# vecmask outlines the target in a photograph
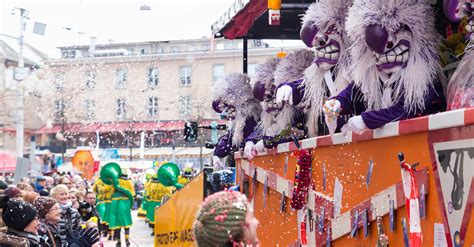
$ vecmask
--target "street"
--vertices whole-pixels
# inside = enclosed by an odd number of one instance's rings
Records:
[[[133,225],[130,231],[130,238],[131,246],[150,247],[154,246],[154,240],[152,235],[151,237],[151,230],[145,223],[144,218],[137,218],[137,212],[135,209],[132,213],[133,221]],[[107,240],[103,242],[105,247],[115,247],[116,242]],[[121,236],[122,238],[122,246],[125,246],[124,234],[122,230]]]

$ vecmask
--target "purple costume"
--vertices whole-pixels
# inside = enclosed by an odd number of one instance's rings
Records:
[[[220,158],[223,158],[236,151],[244,145],[244,142],[241,143],[240,146],[236,146],[232,144],[232,133],[229,131],[228,133],[220,137],[214,151],[214,155]],[[245,125],[243,129],[243,135],[246,140],[254,131],[257,124],[256,120],[253,118],[249,118],[245,121]]]
[[[446,109],[446,101],[443,92],[443,88],[441,83],[438,80],[435,84],[435,88],[430,88],[428,92],[425,96],[425,105],[424,109],[416,109],[413,111],[408,112],[405,108],[404,104],[405,100],[403,94],[392,106],[378,110],[366,111],[367,108],[364,102],[360,89],[352,83],[337,96],[333,97],[341,102],[342,110],[339,114],[344,115],[362,115],[364,122],[369,129],[375,129],[381,127],[387,123],[401,120],[436,113]],[[338,124],[340,127],[340,122]]]

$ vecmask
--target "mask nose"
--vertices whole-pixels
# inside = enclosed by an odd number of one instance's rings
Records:
[[[326,45],[328,41],[329,37],[326,35],[324,34],[320,35],[322,34],[318,35],[317,35],[314,41],[314,45],[317,46],[322,47]]]
[[[301,39],[307,47],[313,47],[313,41],[318,31],[318,28],[311,23],[307,23],[301,28],[300,33],[300,37]]]
[[[212,107],[217,113],[221,113],[222,111],[222,109],[220,107],[220,100],[213,100],[212,103]]]
[[[371,25],[365,28],[365,39],[366,43],[371,50],[380,54],[383,54],[387,45],[389,34],[388,36],[388,31],[383,27],[380,25]]]

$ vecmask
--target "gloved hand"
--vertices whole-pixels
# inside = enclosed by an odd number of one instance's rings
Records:
[[[325,122],[328,127],[329,132],[332,136],[334,134],[337,127],[337,118],[342,108],[341,109],[341,104],[338,100],[334,99],[329,99],[331,100],[326,101],[323,107],[323,112],[325,115]]]
[[[66,239],[69,247],[88,247],[93,245],[99,241],[100,239],[98,230],[95,228],[77,228],[79,229],[67,231],[66,235]]]
[[[345,133],[348,131],[352,131],[356,133],[359,133],[366,129],[367,129],[367,127],[364,122],[362,116],[358,115],[360,116],[351,117],[348,121],[347,124],[342,127],[341,130],[344,134]]]
[[[293,90],[291,86],[287,85],[284,85],[277,89],[275,100],[277,104],[279,104],[283,102],[286,102],[290,104],[291,105],[293,105]]]
[[[252,141],[247,141],[245,144],[244,150],[243,155],[244,153],[244,157],[246,157],[250,160],[254,158],[253,157],[252,150],[255,145]]]
[[[226,167],[225,166],[225,165],[218,156],[213,156],[212,158],[213,162],[213,166],[215,170],[221,170]]]
[[[259,155],[257,154],[260,152],[266,151],[265,150],[265,148],[263,140],[261,140],[257,142],[252,149],[252,152],[253,156]]]

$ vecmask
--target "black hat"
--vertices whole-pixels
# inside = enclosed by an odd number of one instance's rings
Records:
[[[8,187],[8,183],[7,185],[4,181],[0,181],[0,189],[3,190],[7,189]]]
[[[20,200],[15,199],[11,199],[5,195],[0,197],[0,207],[3,208],[2,217],[4,224],[11,228],[19,231],[23,231],[25,227],[27,227],[37,216],[37,211],[30,203]]]

